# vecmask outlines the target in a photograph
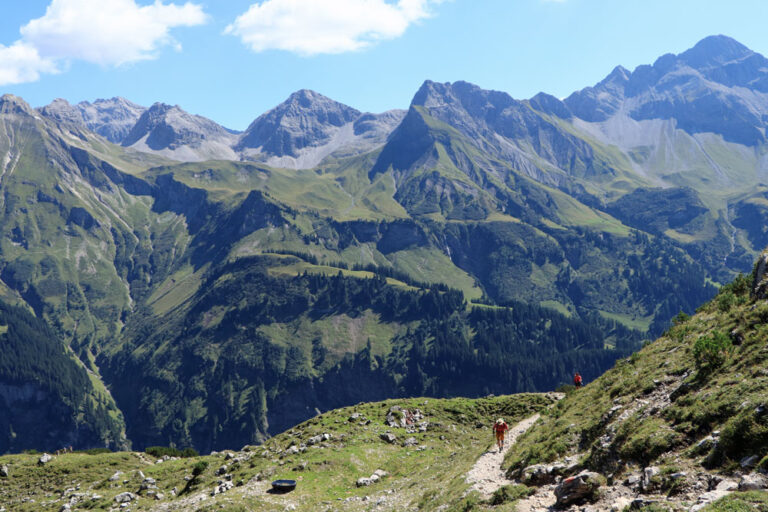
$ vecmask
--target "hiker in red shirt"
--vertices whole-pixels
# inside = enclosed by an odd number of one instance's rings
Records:
[[[499,418],[495,423],[493,427],[493,430],[496,436],[496,442],[500,452],[503,450],[505,434],[509,429],[508,425],[504,422],[503,418]]]
[[[574,386],[578,388],[582,387],[583,383],[583,381],[581,375],[580,376],[579,372],[576,372],[574,376]]]

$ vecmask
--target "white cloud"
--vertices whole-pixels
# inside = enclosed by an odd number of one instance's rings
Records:
[[[376,42],[401,36],[411,24],[429,16],[429,6],[442,0],[398,0],[395,4],[382,0],[267,0],[253,5],[226,28],[225,32],[239,37],[244,44],[256,52],[272,49],[286,50],[304,55],[314,55],[324,53],[340,53],[362,49]]]
[[[0,85],[37,81],[41,73],[53,73],[73,60],[81,60],[105,66],[117,66],[128,63],[156,58],[161,47],[170,45],[180,50],[180,44],[171,37],[170,30],[175,27],[200,25],[206,22],[207,17],[200,5],[189,2],[179,5],[158,0],[149,5],[138,5],[135,0],[52,0],[43,16],[30,21],[20,29],[22,38],[9,46],[0,45]]]
[[[8,85],[24,83],[38,80],[41,73],[56,73],[58,70],[54,62],[49,59],[42,58],[34,47],[19,41],[10,46],[5,46],[0,43],[0,85]]]
[[[32,45],[45,57],[60,59],[78,59],[106,66],[115,65],[155,58],[160,47],[169,44],[179,46],[168,33],[172,27],[201,25],[207,18],[200,5],[189,3],[183,5],[165,4],[158,0],[152,5],[140,6],[133,0],[53,0],[42,17],[31,21],[21,29],[23,40]]]

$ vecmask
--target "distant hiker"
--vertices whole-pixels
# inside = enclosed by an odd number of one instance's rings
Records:
[[[582,378],[579,372],[576,372],[574,376],[573,383],[574,381],[574,386],[578,388],[582,387],[583,383],[583,382]]]
[[[502,451],[504,444],[505,433],[509,430],[508,426],[502,418],[498,418],[493,427],[494,432],[496,437],[496,442],[500,452]]]

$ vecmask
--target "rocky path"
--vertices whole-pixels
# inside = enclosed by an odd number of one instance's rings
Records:
[[[471,490],[477,491],[485,498],[489,497],[499,488],[510,483],[501,467],[504,457],[510,446],[514,444],[519,436],[526,432],[541,416],[537,414],[522,421],[511,427],[508,433],[503,450],[499,451],[494,442],[494,446],[480,457],[472,468],[468,473],[466,479],[468,483],[472,484]]]

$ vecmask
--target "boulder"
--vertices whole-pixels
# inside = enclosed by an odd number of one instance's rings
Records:
[[[651,466],[643,469],[642,479],[641,484],[642,489],[645,491],[652,489],[655,483],[652,478],[660,473],[659,467]]]
[[[323,436],[321,435],[318,435],[311,437],[308,439],[306,445],[311,446],[318,444],[322,441],[323,441]]]
[[[114,497],[114,501],[117,503],[128,503],[134,500],[137,496],[130,492],[124,492],[119,494]]]
[[[116,471],[108,480],[108,481],[113,482],[118,481],[120,478],[122,474],[122,472],[120,471]]]
[[[403,442],[403,446],[405,447],[409,447],[418,445],[418,441],[413,437],[409,437]]]
[[[523,474],[521,480],[523,484],[530,486],[541,486],[551,484],[555,482],[558,476],[562,476],[566,470],[566,466],[563,464],[550,464],[552,465],[537,464],[528,467],[523,470]]]
[[[356,485],[358,487],[362,487],[369,486],[373,483],[370,478],[362,477],[357,480]]]
[[[742,477],[738,484],[738,491],[755,491],[768,489],[768,476],[757,473],[752,473]]]
[[[0,467],[0,477],[7,478],[9,475],[9,469],[7,465],[3,465],[1,466]]]
[[[374,474],[369,477],[369,478],[372,483],[377,483],[380,479],[380,477],[378,475]]]
[[[38,459],[38,464],[43,465],[51,461],[53,458],[50,454],[46,453],[45,453]]]
[[[559,506],[564,506],[586,501],[592,499],[600,485],[600,478],[598,474],[590,471],[584,471],[575,476],[564,479],[557,486],[554,492],[557,499],[555,504]]]
[[[397,439],[395,435],[391,433],[384,433],[380,435],[380,439],[386,442],[391,444],[395,443]]]
[[[388,473],[386,471],[379,469],[378,469],[373,473],[376,475],[380,477],[381,478],[388,476]]]

